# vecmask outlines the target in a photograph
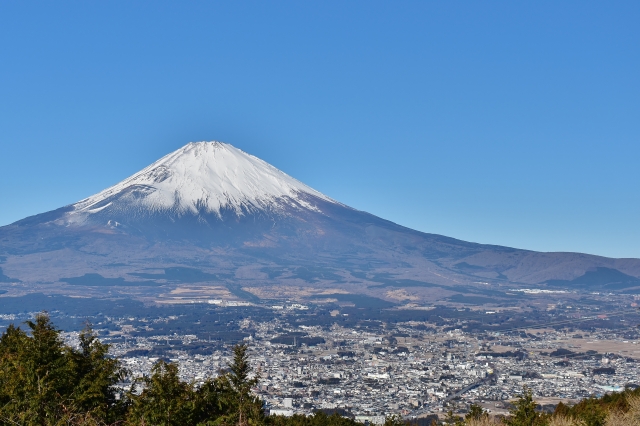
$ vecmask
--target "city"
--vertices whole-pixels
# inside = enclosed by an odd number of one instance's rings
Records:
[[[236,301],[221,303],[217,300],[200,306],[207,309],[213,304],[218,321],[225,321],[223,313],[236,315],[235,325],[224,323],[228,328],[238,330],[235,340],[249,344],[253,369],[261,376],[255,392],[263,399],[267,412],[277,415],[310,414],[318,410],[335,412],[377,425],[390,415],[399,415],[406,419],[442,417],[448,412],[465,413],[471,404],[478,404],[493,415],[507,415],[511,401],[521,395],[525,386],[531,390],[541,410],[552,411],[559,402],[574,403],[584,398],[637,387],[640,370],[640,338],[635,327],[599,328],[592,325],[577,327],[562,320],[560,326],[534,327],[513,330],[474,332],[463,331],[467,321],[449,320],[439,325],[426,321],[380,322],[377,327],[370,321],[344,326],[338,324],[339,320],[350,315],[332,305],[327,313],[335,322],[329,325],[300,325],[327,308],[294,303],[269,306],[266,310],[272,315],[269,320],[255,319],[255,310],[239,314],[238,309],[250,309],[247,303]],[[112,343],[112,354],[120,358],[132,378],[147,374],[154,362],[161,358],[178,363],[183,380],[201,382],[225,369],[230,359],[231,342],[221,342],[196,331],[192,334],[154,334],[153,330],[179,320],[176,315],[165,318],[112,318],[94,326],[103,341]],[[71,343],[77,336],[77,332],[67,332],[66,337]],[[495,316],[498,312],[483,310],[482,315]],[[620,323],[635,321],[627,315]],[[108,331],[101,329],[107,322],[111,324]]]
[[[640,199],[636,185],[640,180],[640,60],[640,2],[374,2],[368,1],[268,2],[0,2],[0,130],[0,425],[334,426],[640,426]]]

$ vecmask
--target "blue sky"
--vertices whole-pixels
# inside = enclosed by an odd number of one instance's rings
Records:
[[[0,225],[77,201],[115,183],[189,141],[223,140],[255,155],[341,202],[412,228],[473,241],[546,251],[578,251],[617,257],[640,257],[640,24],[640,2],[365,1],[153,2],[58,2],[0,1]]]

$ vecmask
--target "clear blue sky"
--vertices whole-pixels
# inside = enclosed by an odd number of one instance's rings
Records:
[[[275,1],[239,2],[39,1],[0,1],[0,225],[77,201],[115,183],[189,141],[222,140],[258,156],[339,201],[412,228],[473,241],[546,251],[578,251],[618,257],[640,257],[640,2],[590,1],[385,1]]]

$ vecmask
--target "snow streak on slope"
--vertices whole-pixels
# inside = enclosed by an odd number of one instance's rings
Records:
[[[334,201],[258,158],[227,144],[219,142],[193,142],[176,151],[167,155],[138,173],[107,189],[74,205],[74,213],[83,216],[104,210],[111,211],[146,213],[170,212],[180,215],[185,214],[212,213],[220,216],[223,209],[233,211],[238,215],[248,212],[261,211],[281,211],[286,206],[318,210],[302,195],[306,194],[335,204]]]

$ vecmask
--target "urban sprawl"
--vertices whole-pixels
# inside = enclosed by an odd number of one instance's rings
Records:
[[[612,329],[592,327],[588,330],[565,327],[545,327],[479,332],[466,332],[461,321],[438,325],[422,321],[389,322],[373,328],[341,326],[337,321],[330,325],[298,325],[293,319],[306,313],[308,306],[294,303],[270,307],[274,315],[268,322],[247,317],[237,321],[236,328],[245,334],[241,341],[249,344],[253,369],[261,376],[255,392],[262,398],[269,413],[282,415],[309,414],[317,410],[329,410],[350,415],[361,421],[379,425],[389,415],[400,415],[408,419],[465,411],[473,402],[494,414],[507,414],[510,400],[522,394],[524,386],[530,389],[543,410],[547,405],[550,410],[560,401],[572,403],[588,396],[620,391],[627,387],[637,387],[640,370],[636,355],[640,354],[635,328]],[[232,344],[225,342],[213,344],[210,336],[178,333],[153,335],[157,324],[171,323],[176,317],[148,319],[132,318],[110,318],[110,329],[101,333],[101,339],[111,344],[112,354],[120,358],[134,377],[148,374],[154,362],[162,358],[178,363],[182,378],[199,382],[220,373],[229,364]],[[347,315],[336,309],[328,312],[335,320]],[[77,339],[77,332],[69,332],[64,334],[70,343]],[[218,310],[235,310],[238,304],[230,303]],[[159,356],[157,348],[171,348]],[[195,353],[184,348],[206,348]],[[483,311],[489,318],[497,312]],[[103,324],[98,323],[93,325],[98,331]]]

